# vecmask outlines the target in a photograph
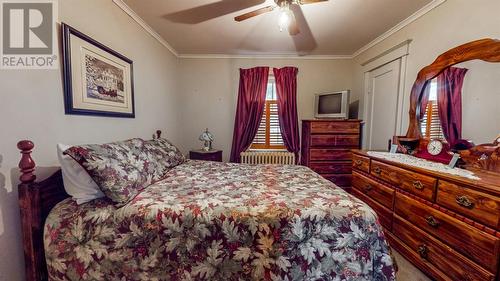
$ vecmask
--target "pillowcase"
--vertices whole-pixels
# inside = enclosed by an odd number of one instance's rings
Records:
[[[169,170],[174,167],[185,162],[186,160],[185,156],[183,155],[177,147],[167,140],[163,138],[158,138],[150,140],[144,142],[144,152],[142,156],[144,157],[148,164],[145,168],[148,174],[152,175],[152,180],[155,181],[162,179]]]
[[[102,192],[118,206],[122,206],[132,199],[143,189],[151,184],[153,180],[153,175],[146,173],[148,164],[145,157],[142,155],[144,152],[144,140],[136,138],[128,140],[99,145],[97,144],[74,146],[66,150],[64,153],[70,156],[84,168],[95,182],[100,188]]]
[[[57,144],[57,153],[61,168],[64,187],[66,191],[79,205],[105,196],[101,191],[96,183],[92,179],[87,172],[83,169],[81,165],[68,155],[64,155],[63,152],[71,147],[63,144]]]
[[[162,138],[146,141],[137,138],[130,140],[99,145],[98,144],[75,146],[67,149],[64,153],[70,156],[84,168],[99,187],[102,192],[118,206],[122,206],[131,200],[142,190],[154,182],[161,180],[170,169],[182,163],[186,160],[180,150],[167,140]]]

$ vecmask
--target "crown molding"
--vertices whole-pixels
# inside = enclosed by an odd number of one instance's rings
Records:
[[[179,58],[188,59],[292,59],[315,60],[328,60],[353,59],[372,47],[379,43],[418,19],[447,1],[448,0],[434,0],[413,14],[367,44],[359,49],[351,55],[299,55],[291,54],[287,55],[281,54],[251,55],[207,54],[180,54],[148,24],[138,15],[122,0],[112,0],[115,4],[127,14],[143,28],[149,34],[158,41],[174,55]]]
[[[138,15],[122,0],[113,0],[113,4],[114,3],[127,14],[135,21],[148,33],[166,48],[174,55],[178,58],[179,55],[175,49],[164,39],[148,24]]]
[[[266,54],[244,55],[238,55],[216,54],[179,54],[178,58],[187,59],[287,59],[310,60],[340,60],[351,59],[354,58],[350,55],[307,55],[283,54]]]
[[[415,21],[442,4],[447,0],[434,0],[425,6],[420,9],[410,16],[376,38],[366,45],[357,50],[352,56],[354,58],[358,56],[372,47],[376,45],[402,29]]]

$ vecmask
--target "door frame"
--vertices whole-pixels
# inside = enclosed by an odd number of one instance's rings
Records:
[[[404,95],[407,69],[407,57],[409,54],[410,43],[413,41],[409,39],[370,59],[361,64],[364,75],[364,85],[363,114],[365,126],[363,126],[362,133],[363,133],[362,144],[363,149],[367,148],[368,143],[367,126],[370,125],[368,118],[372,117],[367,116],[369,107],[368,100],[370,89],[370,72],[396,60],[400,60],[400,67],[399,82],[397,102],[397,107],[396,134],[400,135],[404,133],[403,123],[404,115],[403,107],[406,100]]]

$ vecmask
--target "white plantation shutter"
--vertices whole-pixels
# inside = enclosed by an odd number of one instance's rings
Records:
[[[281,134],[279,123],[278,113],[278,109],[275,92],[275,88],[274,81],[270,80],[267,90],[266,99],[264,110],[258,130],[253,142],[250,148],[257,149],[283,149],[285,148]]]
[[[442,128],[440,121],[437,101],[429,101],[426,112],[421,122],[421,130],[422,134],[425,138],[434,139],[444,139]]]

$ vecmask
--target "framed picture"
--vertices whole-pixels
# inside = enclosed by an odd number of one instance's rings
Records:
[[[134,118],[135,114],[133,84],[133,62],[129,59],[66,24],[62,23],[64,74],[65,114],[89,115]]]

